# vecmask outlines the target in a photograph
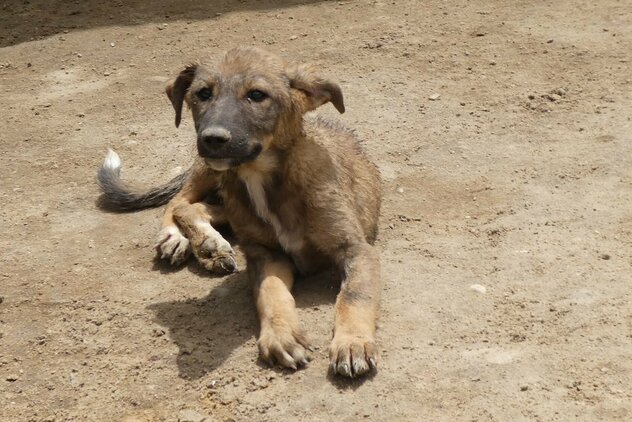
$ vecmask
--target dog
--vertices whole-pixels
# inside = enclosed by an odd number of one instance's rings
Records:
[[[342,91],[337,84],[320,76],[313,66],[285,61],[274,54],[259,49],[242,47],[229,50],[214,68],[199,63],[186,66],[165,89],[175,111],[175,126],[179,126],[185,101],[191,111],[196,130],[198,155],[189,170],[162,186],[143,192],[128,187],[120,178],[121,161],[115,152],[109,151],[97,177],[105,205],[123,212],[167,204],[157,245],[158,255],[174,264],[182,263],[191,252],[204,267],[215,273],[228,273],[236,270],[235,255],[231,246],[216,229],[219,224],[229,224],[246,259],[247,272],[253,283],[255,300],[260,322],[260,333],[257,342],[261,358],[266,362],[295,370],[308,364],[311,349],[305,331],[301,328],[291,291],[295,274],[304,275],[330,268],[339,269],[342,281],[335,305],[335,321],[329,353],[331,373],[346,377],[362,376],[377,369],[378,357],[375,335],[382,285],[378,252],[373,244],[376,239],[382,192],[379,172],[365,155],[355,134],[338,123],[308,113],[329,102],[342,114],[345,110]]]

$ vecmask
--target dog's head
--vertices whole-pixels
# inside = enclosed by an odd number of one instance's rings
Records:
[[[328,102],[332,103],[340,113],[344,112],[343,95],[338,85],[320,77],[308,66],[288,63],[273,54],[254,48],[237,48],[227,52],[216,68],[211,68],[198,64],[188,66],[166,87],[166,92],[175,110],[175,124],[179,127],[184,100],[191,109],[196,128],[198,152],[214,170],[224,170],[254,160],[263,152],[276,143],[280,145],[298,135],[301,130],[302,115]]]

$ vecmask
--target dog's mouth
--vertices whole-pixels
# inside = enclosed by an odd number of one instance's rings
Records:
[[[222,154],[213,154],[205,153],[203,156],[207,165],[216,170],[222,171],[256,160],[263,150],[262,144],[256,144],[248,154],[241,156],[236,156],[238,157]]]
[[[237,165],[243,164],[254,160],[259,156],[262,151],[263,148],[261,144],[257,144],[252,148],[251,152],[246,155],[242,157],[237,158],[233,158],[233,162]]]

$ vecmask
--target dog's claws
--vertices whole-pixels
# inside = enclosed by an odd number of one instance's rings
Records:
[[[344,363],[338,366],[338,373],[341,375],[349,377],[352,377],[352,374],[349,365],[346,363]]]
[[[353,371],[353,375],[351,376],[357,376],[362,375],[366,373],[370,370],[370,366],[364,359],[360,359],[358,360],[354,360],[352,367]]]
[[[369,364],[372,370],[377,368],[377,360],[375,358],[371,357],[370,359],[369,357]]]
[[[230,246],[223,238],[218,239],[210,237],[199,243],[194,243],[193,251],[198,260],[206,269],[212,273],[222,275],[229,274],[235,272],[237,267],[233,249]]]
[[[297,367],[296,363],[289,353],[283,350],[281,350],[277,352],[277,359],[282,366],[288,369],[295,371],[297,370]]]
[[[228,256],[221,260],[220,263],[222,269],[228,273],[231,273],[235,271],[237,266],[235,261],[232,257]]]
[[[279,366],[294,371],[307,366],[310,358],[305,349],[299,340],[305,341],[305,335],[297,328],[293,329],[291,333],[287,333],[283,326],[278,329],[268,328],[263,330],[257,342],[262,358],[272,366],[274,366],[274,362]]]
[[[375,343],[368,336],[366,339],[358,341],[356,337],[343,334],[334,336],[330,350],[332,373],[342,376],[351,378],[360,377],[366,374],[377,367],[377,360]]]
[[[173,226],[167,226],[161,230],[157,238],[156,250],[161,259],[168,260],[172,265],[176,265],[180,264],[186,260],[190,253],[191,249],[189,240],[181,233],[177,227]]]
[[[222,255],[212,258],[197,258],[200,262],[206,269],[215,274],[228,274],[232,273],[236,271],[237,267],[234,257],[227,255]]]

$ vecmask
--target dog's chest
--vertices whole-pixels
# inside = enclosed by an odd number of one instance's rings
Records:
[[[266,181],[260,172],[243,172],[239,177],[244,184],[246,188],[251,205],[258,217],[273,228],[277,239],[282,248],[289,254],[299,254],[303,248],[305,243],[303,226],[300,221],[299,211],[293,207],[291,203],[284,203],[284,198],[281,196],[274,196],[274,203],[269,202],[272,196],[266,192]]]

